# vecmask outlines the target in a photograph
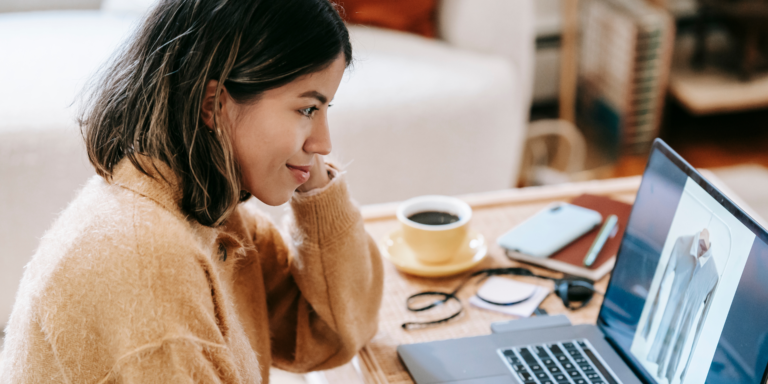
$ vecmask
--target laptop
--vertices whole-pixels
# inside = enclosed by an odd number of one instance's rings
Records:
[[[398,354],[416,383],[489,384],[515,383],[530,384],[570,383],[575,384],[623,384],[646,383],[671,384],[766,383],[768,374],[768,233],[711,184],[662,141],[657,139],[654,143],[617,257],[596,325],[571,325],[543,317],[511,321],[542,325],[504,332],[498,328],[490,335],[398,346]]]

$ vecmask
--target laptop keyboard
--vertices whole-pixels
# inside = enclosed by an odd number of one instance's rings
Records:
[[[597,357],[597,353],[586,339],[556,343],[506,348],[499,349],[500,354],[521,383],[532,384],[620,384],[602,363],[602,359]]]

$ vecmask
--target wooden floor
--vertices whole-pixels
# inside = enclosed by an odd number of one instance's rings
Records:
[[[661,138],[696,168],[712,168],[752,163],[768,167],[768,109],[739,113],[720,114],[700,117],[693,116],[674,103],[667,105],[667,118],[661,132]],[[647,155],[626,155],[620,157],[614,169],[612,177],[639,175],[643,173],[647,160]]]

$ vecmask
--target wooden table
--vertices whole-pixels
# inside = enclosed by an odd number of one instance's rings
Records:
[[[360,374],[367,384],[402,383],[414,383],[397,356],[396,349],[397,345],[446,339],[490,334],[490,323],[497,321],[509,320],[513,317],[469,306],[468,300],[477,289],[468,284],[459,294],[465,309],[464,315],[445,324],[417,330],[403,330],[400,325],[409,320],[420,321],[420,315],[409,311],[405,308],[405,300],[411,294],[427,290],[451,291],[466,274],[441,279],[416,277],[399,272],[391,263],[385,260],[385,287],[378,332],[368,345],[359,352],[355,369],[350,365],[325,372],[325,383],[360,383]],[[557,276],[562,274],[511,261],[494,241],[498,236],[554,201],[567,201],[584,193],[603,195],[633,204],[641,177],[624,178],[576,183],[557,186],[535,187],[461,196],[473,209],[473,217],[470,226],[484,235],[489,245],[489,256],[475,269],[508,266],[526,266],[536,273]],[[400,225],[395,218],[396,203],[391,204],[367,206],[362,208],[367,230],[378,241]],[[573,324],[595,323],[603,297],[598,295],[583,309],[572,311],[566,310],[559,299],[551,294],[541,305],[549,314],[565,314]],[[710,173],[703,170],[704,175],[743,208],[749,209]],[[609,277],[607,276],[596,282],[596,289],[605,292]],[[543,285],[552,283],[529,278],[526,282]]]

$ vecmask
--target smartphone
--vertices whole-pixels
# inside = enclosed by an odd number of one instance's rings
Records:
[[[544,258],[548,257],[596,227],[602,222],[601,214],[593,210],[562,202],[558,202],[546,208],[504,234],[497,239],[498,244],[508,250],[535,257]]]

